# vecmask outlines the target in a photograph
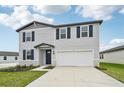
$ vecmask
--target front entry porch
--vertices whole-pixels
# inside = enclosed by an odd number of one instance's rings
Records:
[[[53,54],[54,50],[54,46],[49,44],[44,43],[40,44],[34,47],[38,49],[39,53],[39,65],[41,66],[52,65],[53,62],[52,61],[53,56],[54,52]]]

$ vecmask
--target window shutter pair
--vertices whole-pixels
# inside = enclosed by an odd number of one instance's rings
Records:
[[[35,50],[31,49],[31,60],[34,60],[34,51]],[[23,60],[26,60],[26,50],[23,50]]]
[[[32,31],[32,41],[35,41],[35,33],[36,32]],[[25,42],[25,35],[26,35],[24,31],[23,33],[23,42]]]
[[[93,37],[93,25],[89,25],[89,37]],[[80,26],[78,26],[77,29],[77,38],[80,38]]]
[[[67,39],[70,39],[71,37],[71,31],[69,26],[67,29]],[[59,39],[59,28],[57,28],[56,31],[56,39]]]

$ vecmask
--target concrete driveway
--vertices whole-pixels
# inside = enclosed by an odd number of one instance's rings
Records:
[[[124,86],[124,84],[123,84],[120,82],[116,80],[111,77],[100,71],[95,68],[91,67],[57,67],[55,68],[44,75],[38,79],[29,84],[27,87],[117,87]]]

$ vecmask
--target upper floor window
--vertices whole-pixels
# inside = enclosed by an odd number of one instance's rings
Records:
[[[69,39],[71,38],[71,28],[69,27],[65,27],[63,28],[57,28],[56,31],[56,39],[66,39],[64,38]]]
[[[26,35],[25,39],[26,37],[26,41],[31,41],[31,34],[32,33],[28,32],[27,31]]]
[[[82,26],[77,26],[76,31],[76,36],[77,38],[86,37],[93,37],[93,25],[86,25]]]
[[[66,38],[66,29],[62,28],[64,29],[60,29],[60,38],[62,39]]]
[[[81,29],[81,36],[84,37],[88,37],[88,26],[82,26]]]
[[[23,41],[22,39],[23,42],[30,41],[35,41],[35,31],[31,31],[33,32],[23,32],[23,39],[22,37]]]

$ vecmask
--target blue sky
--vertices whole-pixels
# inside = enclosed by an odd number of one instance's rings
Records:
[[[89,21],[103,19],[104,21],[100,28],[100,45],[101,49],[104,49],[116,46],[122,44],[124,44],[124,6],[75,6],[66,6],[49,6],[45,5],[47,6],[0,6],[0,43],[1,41],[0,47],[0,51],[18,51],[19,47],[19,40],[18,33],[14,30],[21,26],[33,20],[36,20],[44,22],[56,24],[69,23],[80,22],[85,21]]]

